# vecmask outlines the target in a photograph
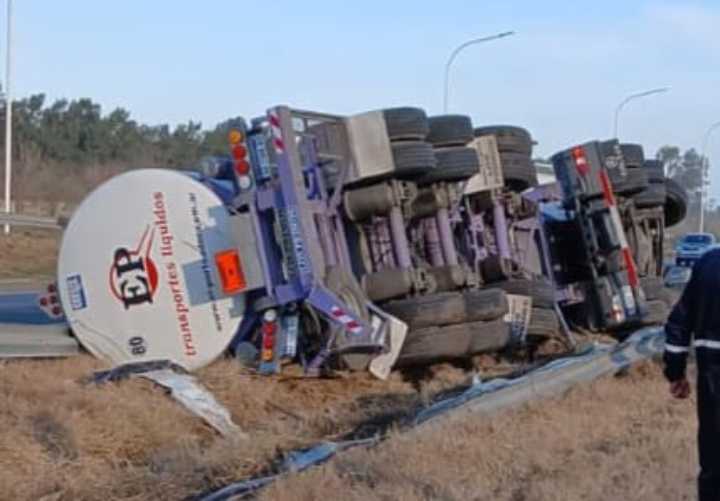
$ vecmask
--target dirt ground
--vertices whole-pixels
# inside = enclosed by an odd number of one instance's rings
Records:
[[[280,378],[255,377],[232,360],[222,360],[198,372],[198,378],[229,409],[235,422],[250,435],[249,441],[222,438],[147,381],[131,380],[99,387],[82,383],[82,379],[105,365],[87,355],[65,360],[0,361],[0,499],[52,501],[182,499],[258,473],[272,461],[291,449],[354,432],[368,434],[399,419],[447,389],[468,383],[470,367],[437,366],[421,373],[393,374],[389,382],[377,381],[364,374],[342,376],[327,380],[309,380],[290,370]],[[318,470],[283,481],[260,495],[265,499],[484,499],[510,500],[689,499],[695,470],[693,404],[670,402],[656,367],[647,366],[620,380],[608,379],[575,391],[549,404],[538,404],[488,419],[469,420],[463,424],[413,435],[397,435],[375,449],[349,452]],[[52,276],[58,239],[47,233],[17,231],[8,239],[0,239],[0,271],[1,277]],[[491,356],[475,361],[488,374],[506,372],[510,367]]]

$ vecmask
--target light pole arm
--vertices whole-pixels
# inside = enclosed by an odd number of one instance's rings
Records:
[[[449,57],[445,65],[444,86],[444,93],[443,108],[445,114],[448,110],[449,82],[449,79],[451,67],[455,59],[461,51],[469,46],[502,38],[516,34],[514,31],[509,31],[490,36],[478,38],[467,41],[455,48]]]
[[[625,105],[631,101],[648,96],[652,95],[666,92],[670,90],[669,86],[650,90],[633,94],[627,97],[622,101],[619,104],[616,108],[614,118],[613,137],[618,138],[619,120],[620,113]]]

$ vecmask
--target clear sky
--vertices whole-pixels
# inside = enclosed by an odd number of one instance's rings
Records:
[[[254,1],[242,0],[124,0],[116,3],[98,0],[15,0],[15,94],[20,97],[43,91],[51,97],[92,97],[108,110],[119,105],[129,110],[135,119],[148,123],[179,123],[193,118],[207,127],[233,115],[255,116],[276,103],[335,113],[351,113],[397,105],[420,105],[433,115],[442,112],[443,65],[453,48],[467,39],[515,29],[516,36],[467,49],[457,59],[451,75],[451,111],[469,114],[476,125],[500,123],[519,124],[531,130],[538,143],[536,154],[544,156],[581,141],[611,136],[613,108],[627,94],[661,86],[672,86],[671,92],[630,103],[622,114],[620,134],[624,140],[643,143],[652,154],[663,144],[700,148],[705,129],[720,116],[720,1],[670,1],[450,0],[357,0]],[[711,160],[720,167],[720,129],[709,152]],[[712,173],[713,194],[720,195],[720,168]]]

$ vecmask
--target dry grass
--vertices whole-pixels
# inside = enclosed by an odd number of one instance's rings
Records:
[[[13,228],[10,235],[0,234],[0,279],[10,278],[43,277],[54,277],[56,272],[56,259],[60,244],[59,232],[46,230],[32,230],[17,228]]]
[[[529,405],[525,408],[488,419],[480,417],[414,434],[398,435],[374,449],[352,451],[320,468],[275,484],[261,495],[264,500],[300,500],[337,499],[356,500],[421,500],[425,499],[523,501],[665,500],[674,501],[694,499],[695,445],[694,402],[671,401],[657,367],[646,364],[622,379],[610,378],[572,391],[562,399]]]
[[[198,377],[232,413],[233,418],[253,439],[239,444],[222,439],[148,382],[136,380],[99,388],[81,385],[78,381],[103,365],[87,355],[68,360],[16,361],[0,362],[0,499],[39,499],[50,495],[52,500],[99,499],[175,499],[257,473],[257,468],[282,452],[330,436],[346,434],[362,424],[372,427],[404,414],[440,390],[467,382],[467,372],[447,366],[436,367],[423,377],[407,381],[395,374],[389,382],[381,382],[364,375],[351,375],[331,380],[303,380],[291,367],[282,378],[255,377],[231,360],[222,360],[199,372]],[[53,276],[58,245],[57,233],[14,229],[11,235],[0,239],[0,278]]]
[[[178,499],[258,473],[258,468],[281,452],[345,432],[362,422],[402,413],[419,402],[422,396],[465,379],[464,372],[446,367],[436,369],[439,377],[418,391],[396,374],[388,384],[359,375],[332,380],[299,380],[292,378],[257,378],[243,372],[230,360],[221,361],[200,372],[199,377],[231,411],[234,418],[253,438],[239,444],[219,437],[146,381],[134,380],[99,388],[80,385],[78,380],[102,365],[86,355],[72,360],[3,363],[0,367],[0,499],[100,500]],[[611,378],[571,392],[567,396],[486,419],[480,417],[407,435],[397,434],[376,449],[351,451],[319,469],[281,482],[262,494],[263,499],[293,500],[338,499],[369,499],[588,500],[614,499],[671,500],[691,499],[695,471],[693,403],[669,401],[657,367],[647,365],[621,379]]]
[[[85,386],[77,381],[103,365],[87,355],[68,360],[0,362],[0,499],[44,501],[178,499],[252,475],[279,453],[329,437],[336,437],[363,425],[366,431],[392,420],[441,391],[467,381],[468,371],[448,366],[434,367],[422,374],[393,375],[389,382],[374,381],[365,375],[350,375],[331,380],[304,380],[291,369],[281,378],[254,377],[230,360],[222,360],[199,372],[198,377],[232,413],[233,418],[253,439],[238,444],[221,438],[147,381],[133,380],[101,387]],[[691,499],[695,471],[693,405],[669,401],[656,368],[646,367],[621,380],[608,379],[578,390],[549,404],[537,404],[489,419],[480,418],[414,435],[396,435],[373,451],[353,451],[317,470],[283,481],[261,495],[266,499],[476,499],[509,500]],[[0,238],[0,277],[53,274],[58,239],[48,232],[14,231],[10,238]],[[504,370],[492,357],[481,357],[476,361],[489,372]]]
[[[388,382],[373,380],[366,375],[355,375],[329,380],[302,380],[293,377],[261,378],[246,373],[232,360],[222,360],[199,372],[198,377],[231,412],[235,421],[253,437],[251,441],[236,443],[217,436],[201,422],[184,411],[159,389],[144,381],[135,380],[99,387],[81,385],[78,381],[100,367],[101,363],[88,356],[73,359],[6,362],[0,366],[0,499],[38,499],[52,494],[54,500],[101,499],[176,499],[254,474],[280,452],[310,444],[322,438],[349,432],[362,423],[376,421],[381,423],[418,405],[424,395],[439,387],[456,385],[466,380],[465,372],[448,367],[440,368],[441,375],[430,383],[418,386],[405,381],[397,374]]]

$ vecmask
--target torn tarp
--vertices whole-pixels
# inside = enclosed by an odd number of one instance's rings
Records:
[[[171,396],[186,408],[204,420],[222,435],[246,439],[247,435],[233,422],[228,410],[218,402],[211,393],[207,390],[190,374],[179,374],[169,369],[161,369],[138,374],[139,376],[153,381],[161,386],[170,390]]]
[[[217,401],[211,393],[207,390],[190,374],[177,364],[167,360],[155,360],[121,365],[109,370],[94,373],[87,382],[99,384],[121,381],[130,377],[142,377],[152,381],[168,390],[173,398],[191,412],[201,418],[221,434],[225,436],[246,439],[247,435],[232,421],[229,411]]]

